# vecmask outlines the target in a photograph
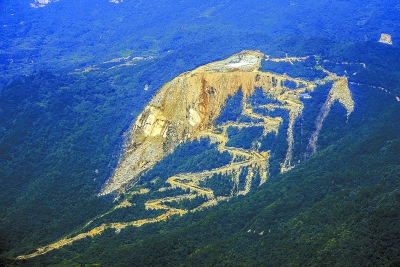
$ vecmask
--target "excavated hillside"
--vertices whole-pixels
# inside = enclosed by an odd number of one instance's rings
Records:
[[[97,236],[108,229],[114,229],[116,233],[127,227],[139,227],[145,224],[163,221],[174,215],[182,215],[188,212],[194,212],[230,199],[235,196],[247,194],[253,186],[259,186],[267,181],[269,170],[270,151],[260,151],[260,140],[253,141],[254,145],[249,149],[245,149],[228,145],[230,137],[227,129],[234,128],[240,130],[251,127],[258,127],[263,129],[260,139],[271,133],[277,134],[285,119],[287,124],[286,138],[287,144],[286,156],[281,165],[281,172],[287,171],[294,167],[292,160],[294,141],[293,129],[296,121],[302,114],[305,106],[303,102],[318,86],[330,83],[333,84],[315,121],[315,131],[311,133],[308,145],[308,157],[316,153],[318,136],[325,118],[329,113],[333,103],[338,102],[345,107],[348,116],[353,112],[354,104],[347,78],[317,67],[326,74],[324,78],[310,81],[259,70],[263,59],[273,62],[287,62],[291,64],[305,60],[309,57],[266,58],[260,51],[243,51],[224,60],[208,64],[180,75],[163,86],[138,117],[131,128],[129,142],[125,151],[113,175],[107,182],[99,195],[114,193],[124,193],[124,199],[107,212],[97,216],[84,225],[79,231],[67,235],[54,243],[39,248],[33,253],[20,256],[16,259],[26,259],[38,256],[85,238]],[[128,190],[140,180],[140,176],[173,151],[180,143],[204,137],[216,144],[219,152],[231,155],[231,161],[223,167],[198,172],[180,173],[168,178],[156,191],[141,186]],[[100,219],[119,209],[137,209],[130,201],[134,195],[145,195],[144,209],[161,211],[158,216],[129,221],[98,224]],[[216,120],[219,116],[228,99],[237,94],[241,90],[243,95],[240,115],[248,119],[244,121],[237,120],[216,124]],[[220,194],[207,187],[207,182],[219,176],[230,180],[231,189],[227,187],[229,194]],[[262,89],[263,97],[269,100],[268,104],[257,104],[249,99],[255,92],[257,87]],[[202,202],[190,207],[175,204],[190,201],[201,198]],[[268,116],[276,110],[283,110],[289,115],[285,118],[280,116]],[[287,82],[292,84],[291,89],[286,86]],[[160,191],[164,197],[159,196]]]
[[[303,106],[297,95],[306,91],[312,91],[315,87],[314,83],[282,75],[260,71],[261,62],[264,57],[263,53],[256,51],[244,51],[227,59],[206,65],[180,75],[163,86],[138,117],[130,132],[130,141],[123,157],[120,161],[113,175],[106,184],[99,195],[104,195],[116,191],[124,191],[138,181],[139,175],[153,167],[155,163],[174,151],[177,145],[190,139],[192,140],[204,132],[213,130],[215,121],[229,96],[234,96],[240,88],[243,93],[243,100],[247,106],[246,99],[253,94],[256,88],[261,88],[266,95],[277,100],[282,104],[278,107],[290,110],[291,125],[300,113]],[[291,90],[283,86],[285,81],[293,81],[296,85],[296,90]],[[289,168],[289,159],[284,165]]]

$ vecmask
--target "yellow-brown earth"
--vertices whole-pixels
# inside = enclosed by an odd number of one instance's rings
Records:
[[[188,212],[194,212],[230,199],[235,196],[247,194],[255,182],[254,175],[260,175],[258,185],[265,183],[268,177],[270,151],[260,151],[257,145],[248,150],[240,148],[227,146],[229,139],[227,129],[231,127],[240,129],[257,126],[263,128],[263,137],[269,133],[277,133],[283,121],[282,117],[271,117],[254,112],[255,108],[271,111],[279,109],[288,111],[288,128],[286,133],[287,147],[285,159],[281,164],[281,173],[294,167],[292,157],[294,140],[293,133],[294,124],[302,113],[304,106],[301,94],[313,92],[317,86],[332,82],[332,87],[316,121],[316,129],[309,139],[310,156],[316,152],[319,132],[332,104],[337,101],[345,107],[348,117],[354,108],[354,104],[347,79],[325,70],[326,77],[322,80],[310,81],[260,70],[264,54],[258,51],[244,51],[226,59],[205,65],[189,72],[183,73],[164,85],[152,99],[133,124],[124,154],[112,176],[98,195],[125,193],[125,198],[109,211],[96,217],[87,223],[74,235],[70,234],[56,242],[37,249],[34,253],[19,256],[18,259],[25,259],[41,255],[87,237],[93,237],[112,227],[118,233],[124,228],[130,226],[139,227],[144,224],[162,221],[173,215],[182,215]],[[145,204],[145,208],[166,211],[159,216],[127,222],[118,222],[100,225],[89,230],[94,220],[109,214],[118,209],[134,207],[129,200],[136,194],[152,194],[149,189],[129,190],[140,180],[140,176],[173,151],[180,143],[201,138],[208,138],[211,142],[216,143],[219,151],[229,153],[232,159],[230,163],[219,168],[195,173],[182,173],[168,178],[159,190],[160,192],[173,191],[178,187],[188,193],[161,198],[149,198]],[[229,122],[216,126],[215,122],[226,103],[228,98],[237,94],[240,89],[243,94],[241,114],[250,118],[252,122]],[[211,179],[214,174],[222,174],[231,178],[233,186],[229,196],[216,196],[212,189],[202,186],[207,179]],[[169,203],[193,199],[200,196],[207,200],[196,208],[188,209],[171,207]],[[255,106],[248,101],[249,97],[254,94],[256,88],[261,88],[265,97],[276,101],[271,104]],[[308,57],[287,57],[280,59],[266,57],[272,62],[288,62],[292,64],[306,60]],[[288,80],[295,84],[295,88],[288,89],[285,85]],[[239,187],[241,173],[245,175],[245,182]]]

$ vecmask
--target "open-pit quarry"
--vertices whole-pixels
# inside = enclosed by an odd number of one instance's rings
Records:
[[[124,198],[112,209],[106,213],[98,216],[86,224],[77,232],[70,234],[56,242],[37,249],[34,253],[19,256],[18,259],[25,259],[34,257],[73,243],[78,240],[98,235],[107,229],[113,229],[118,233],[124,228],[130,226],[139,227],[144,224],[162,221],[173,215],[182,215],[188,212],[195,212],[236,196],[248,194],[252,186],[259,186],[267,181],[270,155],[271,151],[260,151],[258,146],[246,149],[226,145],[230,139],[227,129],[235,127],[239,130],[250,127],[262,127],[263,131],[261,138],[270,133],[276,134],[284,121],[284,117],[264,115],[269,111],[280,110],[287,112],[287,130],[286,134],[287,148],[285,159],[281,164],[281,172],[287,171],[295,166],[292,160],[294,139],[293,128],[296,121],[302,114],[304,104],[301,95],[310,94],[320,85],[332,83],[332,87],[316,121],[315,130],[311,135],[309,141],[310,155],[316,154],[318,136],[323,122],[329,111],[332,104],[336,101],[346,107],[348,117],[354,109],[354,103],[346,78],[322,69],[326,74],[325,78],[311,81],[260,70],[262,61],[297,63],[308,59],[308,57],[299,57],[271,58],[258,51],[243,51],[226,59],[202,66],[194,70],[183,73],[164,85],[152,99],[132,125],[124,153],[120,160],[116,169],[99,194],[99,196],[111,194],[118,195],[123,194]],[[134,186],[140,184],[140,177],[165,157],[173,152],[179,144],[202,138],[206,138],[217,145],[219,152],[228,152],[232,162],[219,168],[189,173],[181,173],[168,178],[159,190],[161,192],[171,192],[171,196],[160,198],[152,198],[152,191],[148,189],[137,190]],[[128,222],[117,222],[92,226],[94,221],[118,209],[135,209],[130,200],[134,194],[148,195],[149,199],[145,203],[145,209],[164,211],[161,215]],[[248,118],[247,122],[229,121],[217,125],[216,121],[229,98],[237,94],[240,89],[243,95],[241,115]],[[204,186],[206,180],[211,179],[216,174],[223,175],[232,181],[231,195],[219,196],[211,189]],[[197,207],[188,209],[173,207],[169,203],[195,199],[200,196],[206,200]],[[272,104],[255,105],[248,101],[257,88],[261,88],[264,98],[275,100]],[[287,80],[296,86],[292,89],[285,86]],[[259,109],[268,111],[262,114],[254,111]],[[186,193],[173,194],[176,189]],[[241,181],[239,175],[244,175],[245,179]]]

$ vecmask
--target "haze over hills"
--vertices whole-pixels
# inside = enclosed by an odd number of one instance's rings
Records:
[[[3,75],[2,83],[6,84],[10,78],[44,69],[58,70],[86,66],[123,56],[134,56],[163,55],[169,51],[180,49],[185,46],[201,42],[213,42],[223,35],[265,34],[272,38],[288,35],[327,37],[339,41],[361,42],[366,41],[378,41],[381,33],[390,34],[395,44],[400,42],[398,34],[400,11],[397,0],[383,1],[308,1],[300,3],[293,1],[272,1],[266,2],[254,1],[209,1],[202,3],[191,1],[157,1],[157,4],[146,1],[125,1],[118,4],[107,1],[36,1],[25,0],[21,1],[3,1],[0,5],[1,12],[0,23],[2,30],[0,34],[0,62]],[[46,6],[42,8],[32,8],[30,4]],[[257,47],[243,47],[242,49],[257,49]]]
[[[0,95],[0,264],[8,266],[65,266],[88,265],[117,266],[305,266],[396,266],[400,261],[399,203],[400,101],[400,59],[397,1],[366,3],[338,1],[299,4],[295,2],[263,3],[256,1],[194,3],[190,1],[152,3],[139,1],[61,1],[42,1],[2,2],[0,8],[5,15],[0,18],[3,28],[1,42],[2,86]]]

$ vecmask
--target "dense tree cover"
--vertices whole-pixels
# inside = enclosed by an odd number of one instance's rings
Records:
[[[398,156],[400,149],[400,126],[397,122],[399,110],[392,98],[379,92],[370,92],[370,97],[379,97],[383,104],[372,106],[367,116],[371,116],[379,112],[380,120],[371,119],[303,164],[285,174],[272,177],[267,183],[250,196],[237,198],[219,206],[202,212],[178,217],[156,225],[148,225],[138,229],[127,229],[118,236],[109,232],[97,238],[94,245],[90,239],[28,262],[33,265],[56,263],[66,257],[71,259],[62,263],[68,265],[90,263],[99,263],[105,266],[127,266],[131,265],[156,266],[317,266],[325,265],[356,266],[397,266],[400,260],[398,252],[400,248],[399,236],[400,196],[398,189],[400,185],[400,160]],[[364,104],[371,104],[373,99]]]
[[[274,149],[270,171],[272,176],[266,184],[248,197],[238,197],[229,202],[202,212],[174,218],[166,222],[135,228],[127,228],[117,235],[111,230],[92,240],[87,239],[34,259],[13,264],[40,266],[55,264],[73,265],[100,262],[103,266],[124,265],[222,265],[317,265],[333,263],[355,265],[394,263],[398,260],[398,201],[399,145],[398,104],[394,95],[399,94],[398,49],[372,43],[340,44],[324,39],[305,39],[287,38],[272,40],[265,36],[250,36],[246,39],[248,44],[231,42],[225,37],[218,42],[195,44],[161,58],[143,62],[131,67],[76,74],[41,72],[15,81],[0,90],[0,250],[6,258],[33,251],[40,246],[55,241],[111,207],[112,197],[95,197],[104,181],[109,178],[117,163],[126,132],[134,119],[160,86],[181,72],[239,51],[244,48],[257,48],[279,55],[283,48],[290,53],[301,55],[314,53],[331,60],[365,63],[368,67],[349,77],[350,82],[386,87],[390,94],[373,87],[350,84],[357,107],[347,122],[343,107],[335,104],[323,125],[319,142],[320,153],[286,174],[279,176],[279,164],[285,156],[287,123],[279,129],[280,133],[267,135],[262,141],[262,147]],[[220,154],[204,140],[197,143],[185,144],[148,174],[148,182],[159,176],[163,179],[177,171],[195,170],[198,163],[200,168],[220,166],[229,160],[226,154]],[[328,89],[329,85],[316,92],[306,105],[305,112],[295,128],[295,158],[301,159],[306,137],[312,129],[314,120]],[[138,215],[121,210],[95,223],[135,219]],[[222,187],[230,182],[222,177],[220,183],[212,182],[208,185],[220,191],[221,195],[228,194]],[[343,262],[350,253],[355,253],[354,262]],[[195,150],[191,157],[185,158],[189,150]],[[145,203],[139,196],[136,203]],[[231,40],[238,40],[240,36],[233,36]],[[146,84],[150,85],[147,91],[143,89]],[[388,68],[384,60],[392,63]]]
[[[174,153],[167,156],[161,161],[156,164],[152,169],[141,178],[144,182],[158,177],[165,181],[166,180],[173,175],[181,173],[198,172],[205,170],[209,170],[223,166],[229,163],[231,159],[231,157],[228,152],[221,153],[216,149],[217,144],[210,144],[209,139],[200,139],[200,141],[194,140],[194,141],[185,143],[179,146],[175,149]]]
[[[179,50],[189,45],[219,39],[222,35],[267,34],[274,38],[285,35],[326,37],[340,41],[377,41],[382,31],[391,34],[395,43],[399,43],[400,37],[398,33],[400,12],[397,6],[397,0],[353,1],[321,1],[309,0],[299,3],[287,0],[266,2],[254,0],[222,2],[215,0],[200,3],[194,0],[173,2],[159,0],[156,6],[153,2],[139,1],[126,1],[115,4],[107,0],[67,1],[54,1],[43,8],[36,9],[29,7],[33,0],[1,1],[0,6],[0,24],[3,28],[0,32],[0,70],[2,71],[1,84],[7,84],[9,78],[32,73],[32,71],[46,69],[50,70],[71,69],[99,63],[116,57],[158,55],[162,55],[172,50]],[[277,53],[282,56],[287,51],[283,46]],[[245,37],[237,42],[249,43]]]

